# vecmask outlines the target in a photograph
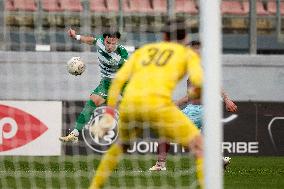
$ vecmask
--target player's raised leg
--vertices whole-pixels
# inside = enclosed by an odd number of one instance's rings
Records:
[[[78,138],[79,134],[83,128],[89,121],[93,113],[96,108],[97,107],[103,104],[106,100],[102,97],[96,94],[92,94],[91,93],[90,98],[86,103],[83,109],[77,118],[76,123],[76,125],[72,132],[70,133],[66,136],[60,137],[59,140],[63,142],[71,142],[75,143],[78,142]],[[98,88],[100,88],[100,86],[94,91],[99,90]]]

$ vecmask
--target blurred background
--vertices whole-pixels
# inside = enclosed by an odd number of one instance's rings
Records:
[[[67,35],[65,35],[66,28],[72,27],[82,34],[98,34],[104,27],[115,26],[121,31],[128,34],[124,36],[124,40],[127,45],[137,47],[146,43],[156,41],[161,39],[160,27],[167,17],[176,16],[180,16],[188,18],[191,24],[191,33],[199,34],[199,0],[89,0],[2,0],[0,5],[2,21],[1,28],[1,49],[8,51],[34,51],[40,49],[39,45],[49,45],[51,51],[94,51],[94,49],[85,47],[69,40]],[[281,17],[284,13],[284,3],[279,0],[255,0],[250,7],[250,0],[222,0],[221,2],[223,41],[223,53],[237,53],[282,54],[284,47],[282,30],[283,26]]]

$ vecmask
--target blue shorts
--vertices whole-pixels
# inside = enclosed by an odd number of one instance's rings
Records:
[[[182,111],[189,119],[193,121],[196,126],[197,126],[200,130],[202,126],[203,110],[203,106],[201,105],[196,105],[190,104],[186,106]]]

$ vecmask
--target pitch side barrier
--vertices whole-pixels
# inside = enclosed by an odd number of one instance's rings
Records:
[[[261,156],[284,156],[284,142],[283,138],[284,132],[284,111],[283,109],[284,103],[266,102],[236,102],[238,106],[238,113],[229,113],[224,111],[223,120],[222,118],[224,133],[224,139],[222,144],[223,154],[230,156],[238,155]],[[143,136],[150,136],[146,139],[139,139],[133,142],[131,146],[129,147],[127,152],[131,154],[152,154],[157,152],[158,141],[156,136],[150,133],[150,129],[145,129]],[[62,148],[64,153],[68,155],[81,154],[91,154],[95,153],[100,154],[97,150],[102,150],[102,148],[95,145],[93,141],[90,138],[86,140],[81,134],[78,144],[63,144]],[[75,116],[77,116],[83,106],[83,101],[78,101],[74,102],[63,102],[63,123],[62,134],[69,133],[75,121]],[[180,146],[174,143],[171,143],[170,153],[173,154],[187,153],[187,151]]]
[[[1,88],[0,99],[9,100],[65,100],[76,101],[74,100],[84,101],[89,96],[90,92],[98,83],[100,79],[99,66],[98,66],[96,53],[90,52],[77,53],[75,52],[11,52],[1,51],[0,70],[1,70],[0,79]],[[284,61],[283,56],[277,55],[223,55],[223,86],[229,95],[233,99],[237,101],[256,101],[279,102],[284,102],[284,94],[283,96],[284,87],[283,83],[284,77]],[[75,76],[71,75],[67,72],[66,63],[72,56],[80,56],[86,64],[86,71],[80,76]],[[173,98],[176,99],[181,97],[185,94],[186,80],[184,79],[175,90]]]

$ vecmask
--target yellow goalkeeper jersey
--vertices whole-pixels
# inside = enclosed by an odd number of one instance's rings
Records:
[[[110,88],[108,96],[108,105],[114,107],[116,104],[121,90],[124,84],[128,81],[128,82],[123,95],[123,100],[141,99],[145,100],[153,98],[158,98],[170,100],[172,99],[172,94],[179,80],[183,78],[187,73],[193,86],[201,87],[203,79],[203,73],[201,68],[199,55],[189,48],[177,43],[169,42],[161,42],[157,43],[148,44],[135,51],[129,59],[117,73],[115,78]]]

